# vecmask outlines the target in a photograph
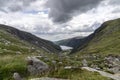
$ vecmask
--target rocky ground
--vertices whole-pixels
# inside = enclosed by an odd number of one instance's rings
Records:
[[[76,69],[81,69],[81,68],[86,70],[94,72],[98,72],[101,75],[105,77],[106,77],[116,80],[120,80],[120,58],[118,57],[113,56],[109,56],[102,58],[102,61],[100,60],[101,58],[98,56],[94,56],[90,57],[89,55],[89,60],[91,57],[91,63],[92,61],[91,65],[90,62],[86,59],[85,58],[82,60],[78,62],[80,62],[83,64],[80,66],[67,65],[67,64],[63,66],[63,69],[67,70]],[[51,67],[47,64],[45,63],[48,62],[49,61],[48,59],[50,58],[44,58],[45,60],[42,61],[41,59],[44,57],[40,56],[31,56],[33,57],[28,57],[26,58],[27,64],[27,70],[30,74],[31,75],[38,75],[39,77],[40,73],[42,75],[51,69],[48,69]],[[34,78],[29,80],[69,80],[67,79],[63,79],[46,77],[41,77],[43,78]],[[22,79],[19,74],[20,73],[14,73],[14,75],[13,76],[15,80],[22,80]],[[57,65],[58,62],[59,64],[59,60],[57,63],[55,60],[51,62],[55,65]],[[61,61],[60,65],[62,65],[64,61],[63,62]],[[74,63],[77,62],[72,60]],[[69,57],[70,61],[71,61],[71,60]],[[108,69],[107,70],[107,71],[104,70]],[[100,65],[102,64],[103,66]],[[65,58],[67,58],[66,56]],[[47,61],[45,62],[43,61]],[[99,60],[101,61],[98,61]]]

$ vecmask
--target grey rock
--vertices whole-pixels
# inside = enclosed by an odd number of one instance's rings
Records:
[[[19,51],[17,51],[16,54],[20,55],[23,54]]]
[[[113,56],[107,56],[109,57],[105,57],[105,62],[106,60],[105,64],[109,66],[108,71],[115,73],[120,73],[120,57],[118,55],[117,57]]]
[[[72,69],[72,66],[65,66],[64,69]]]
[[[87,60],[85,58],[82,62],[83,66],[86,67],[88,66]]]
[[[28,64],[27,68],[31,75],[38,75],[42,74],[48,70],[49,68],[47,64],[40,60],[35,57],[28,57],[27,62],[28,60]]]
[[[119,74],[120,74],[120,66],[118,66],[108,69],[109,71],[114,73],[117,74],[115,73]]]
[[[23,80],[19,74],[19,72],[18,74],[17,72],[13,74],[13,76],[14,80]]]
[[[55,64],[57,63],[54,59],[52,62],[51,60],[52,64],[56,65]]]

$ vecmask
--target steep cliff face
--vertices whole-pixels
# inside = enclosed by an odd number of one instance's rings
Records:
[[[61,48],[57,45],[56,45],[52,42],[39,38],[32,34],[27,32],[21,31],[12,27],[4,25],[0,25],[0,29],[6,31],[8,33],[9,33],[14,36],[18,38],[23,41],[25,41],[31,44],[41,48],[49,52],[55,53],[59,53],[61,50]]]

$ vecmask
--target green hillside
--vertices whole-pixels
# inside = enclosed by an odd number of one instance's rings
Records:
[[[102,24],[100,28],[97,29],[94,33],[87,37],[87,38],[91,38],[88,40],[87,40],[85,44],[81,46],[80,46],[76,49],[74,50],[79,51],[79,53],[89,53],[89,54],[93,53],[97,54],[95,53],[100,54],[100,53],[103,54],[107,54],[105,55],[110,54],[120,55],[120,19],[118,19],[114,20],[108,21]]]
[[[34,45],[29,44],[26,42],[21,40],[7,32],[3,30],[0,30],[0,55],[14,54],[17,54],[17,52],[24,54],[29,54],[30,49],[31,51],[30,46],[32,47]]]
[[[30,33],[16,29],[12,27],[4,25],[0,25],[0,29],[3,30],[9,34],[10,34],[15,37],[18,38],[18,39],[26,42],[33,45],[43,49],[47,51],[47,52],[54,53],[59,53],[61,50],[61,48],[53,43],[53,42],[46,40],[40,38]]]

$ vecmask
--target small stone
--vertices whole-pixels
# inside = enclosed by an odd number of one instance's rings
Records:
[[[86,67],[88,66],[87,60],[85,58],[82,62],[83,66]]]
[[[23,80],[19,74],[20,73],[15,72],[13,75],[14,80]]]
[[[16,54],[23,54],[19,51],[17,51]]]

